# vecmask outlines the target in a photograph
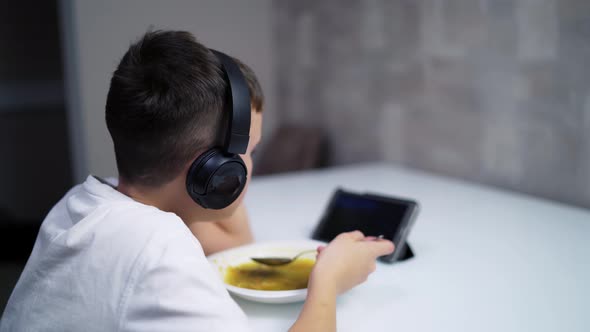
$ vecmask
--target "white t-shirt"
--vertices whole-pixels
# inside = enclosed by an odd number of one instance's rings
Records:
[[[208,262],[198,241],[178,216],[138,202],[124,195],[90,175],[84,183],[73,188],[49,213],[42,225],[30,258],[10,298],[0,323],[0,332],[17,331],[185,331],[249,331],[246,316],[228,294],[219,277]]]

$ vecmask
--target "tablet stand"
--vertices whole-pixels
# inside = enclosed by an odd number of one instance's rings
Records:
[[[396,261],[404,261],[414,257],[414,254],[409,244],[406,242],[399,257]]]

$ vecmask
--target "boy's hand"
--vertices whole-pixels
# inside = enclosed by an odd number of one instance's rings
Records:
[[[348,290],[365,281],[368,277],[376,268],[376,259],[380,256],[389,254],[393,252],[394,246],[391,241],[366,237],[359,231],[340,234],[325,247],[318,248],[319,253],[316,264],[310,277],[310,289],[317,287],[327,288],[338,295]]]
[[[336,331],[336,296],[365,281],[370,273],[374,271],[376,267],[375,259],[380,256],[389,254],[393,252],[394,246],[391,241],[366,237],[359,231],[340,234],[326,246],[319,246],[317,260],[310,277],[307,298],[299,317],[291,328],[289,332],[325,332]]]

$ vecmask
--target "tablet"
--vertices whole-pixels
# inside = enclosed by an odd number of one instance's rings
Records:
[[[417,202],[413,200],[368,193],[354,193],[340,189],[336,189],[323,216],[312,234],[313,239],[329,242],[340,233],[358,230],[362,231],[366,236],[382,237],[391,240],[395,245],[395,249],[392,254],[380,257],[380,261],[393,262],[399,259],[404,253],[406,246],[406,239],[412,227],[417,215],[419,206]]]

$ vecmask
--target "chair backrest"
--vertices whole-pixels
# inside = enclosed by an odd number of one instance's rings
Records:
[[[274,132],[269,142],[264,147],[254,169],[254,174],[258,175],[278,173],[295,171],[316,168],[324,166],[328,158],[327,141],[323,132],[320,128],[314,128],[292,125],[283,125]]]

